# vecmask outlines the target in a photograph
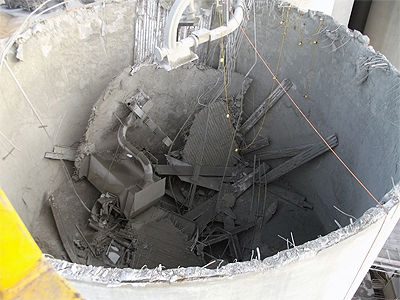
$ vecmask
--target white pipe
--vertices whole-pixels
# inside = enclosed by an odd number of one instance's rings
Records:
[[[164,47],[170,49],[175,49],[177,45],[177,31],[180,20],[183,13],[188,6],[194,9],[193,0],[180,0],[175,2],[170,11],[165,29],[164,42]]]
[[[231,33],[236,29],[238,28],[241,23],[243,19],[244,13],[244,0],[238,0],[236,6],[235,10],[234,15],[228,22],[227,26],[222,26],[212,30],[210,33],[210,41],[220,38],[221,38],[221,33],[223,37]]]
[[[188,14],[187,20],[191,20],[195,19],[195,14],[196,12],[194,4],[194,0],[192,0],[189,5]]]
[[[164,43],[165,47],[161,48],[156,47],[155,53],[157,61],[162,61],[167,56],[169,56],[169,63],[185,57],[189,51],[189,48],[197,46],[202,43],[215,40],[231,33],[238,28],[243,19],[245,6],[244,0],[237,0],[234,15],[229,21],[227,25],[219,27],[210,31],[211,30],[202,29],[194,32],[186,38],[176,42],[177,34],[177,30],[181,16],[188,5],[191,5],[191,0],[182,0],[175,2],[170,12],[165,30]]]

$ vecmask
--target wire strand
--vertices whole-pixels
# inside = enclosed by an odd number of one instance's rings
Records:
[[[235,149],[236,153],[238,150],[238,146],[233,132],[233,128],[230,116],[229,103],[227,89],[226,79],[225,62],[223,40],[223,33],[221,29],[221,55],[220,62],[222,63],[223,69],[224,81],[225,97],[226,101],[227,113],[226,117],[228,118],[229,122],[230,129],[233,141],[235,145]],[[219,4],[219,0],[218,0],[217,5],[219,16],[220,27],[222,27],[221,8],[220,10],[221,5]],[[228,9],[230,10],[229,6]]]
[[[307,117],[280,82],[276,77],[277,84],[278,83],[290,100],[306,121],[323,142],[324,142],[329,149],[352,176],[363,188],[371,197],[384,211],[386,215],[388,214],[386,210],[383,205],[379,202],[367,188],[360,180],[351,170],[327,142],[316,128]],[[271,74],[274,75],[271,69],[268,65],[255,47],[246,33],[237,20],[233,13],[231,9],[227,6],[233,18],[235,19],[246,38],[250,44],[256,52],[260,59]],[[226,4],[227,5],[225,0],[221,0]]]
[[[319,33],[320,35],[319,29],[320,29],[323,22],[323,19],[321,19],[320,22],[318,29],[317,28],[318,33],[315,41],[311,42],[315,44],[313,56],[311,65],[309,75],[308,81],[305,94],[304,97],[307,98],[308,98],[308,92],[311,80],[311,76],[314,64],[314,62],[316,54],[317,46],[319,38]]]

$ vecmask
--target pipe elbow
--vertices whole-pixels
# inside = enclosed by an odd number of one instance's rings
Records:
[[[227,28],[227,34],[229,34],[231,33],[238,28],[243,20],[244,17],[245,5],[243,1],[244,0],[239,0],[237,4],[236,5],[235,11],[233,17],[228,21]]]
[[[141,164],[143,168],[144,174],[144,179],[146,183],[150,183],[154,182],[153,177],[153,171],[152,166],[149,160],[144,154],[144,153],[131,144],[126,138],[126,134],[128,127],[124,124],[119,127],[117,135],[118,142],[121,147],[138,160]],[[131,114],[127,117],[127,121],[131,119]]]

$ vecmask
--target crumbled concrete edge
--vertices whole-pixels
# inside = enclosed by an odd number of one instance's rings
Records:
[[[143,68],[149,67],[147,68],[164,69],[153,61],[153,56],[147,58],[144,62],[139,62],[125,68],[109,82],[101,94],[98,100],[94,104],[83,136],[78,147],[76,158],[74,164],[76,170],[75,174],[78,173],[86,156],[97,153],[96,145],[92,141],[91,135],[94,129],[91,125],[92,123],[98,116],[99,109],[104,101],[108,101],[108,97],[113,93],[109,90],[115,89],[115,85],[119,85],[121,79],[121,75],[125,74],[129,74],[129,76],[134,76]],[[250,86],[253,79],[249,77],[246,77],[242,84],[242,91],[234,97],[235,101],[239,101],[243,98]],[[190,63],[180,68],[189,69],[195,67],[201,71],[212,69],[210,66],[199,64]],[[199,105],[198,109],[194,110],[192,114],[189,118],[193,118],[203,108]],[[189,120],[186,124],[185,128],[190,128],[191,123]],[[74,176],[77,181],[78,177]]]
[[[144,266],[142,269],[124,269],[89,266],[80,265],[52,258],[48,258],[49,261],[58,272],[61,275],[68,280],[74,280],[104,284],[108,286],[118,286],[126,284],[133,284],[142,285],[148,283],[170,283],[184,281],[190,281],[211,278],[216,278],[229,277],[234,275],[271,270],[296,262],[308,259],[314,257],[321,251],[343,241],[367,228],[381,219],[385,216],[385,212],[381,207],[377,206],[369,209],[355,222],[324,236],[308,242],[304,244],[278,253],[263,260],[253,259],[249,261],[232,263],[216,269],[209,269],[202,267],[197,267],[179,268],[163,270],[163,265],[153,269],[149,269]],[[388,211],[396,205],[400,200],[400,182],[392,190],[383,197],[382,201],[386,211]]]
[[[360,45],[360,52],[359,50],[360,59],[364,59],[364,63],[374,61],[375,63],[368,66],[369,71],[375,68],[385,71],[388,75],[392,73],[400,77],[400,71],[393,65],[390,62],[383,54],[378,51],[376,51],[370,43],[370,38],[359,31],[350,29],[347,26],[340,23],[331,16],[323,13],[324,12],[309,10],[305,11],[285,1],[280,1],[280,3],[274,4],[280,9],[286,6],[289,6],[293,9],[297,10],[297,12],[310,19],[323,19],[319,40],[327,39],[332,44],[321,46],[320,50],[326,52],[332,53],[338,51],[343,51],[343,55],[345,55],[344,49],[349,41]]]
[[[77,173],[81,167],[83,161],[85,157],[93,153],[96,153],[97,151],[94,143],[90,142],[91,131],[89,132],[92,122],[97,118],[98,114],[98,109],[102,102],[106,101],[109,95],[108,91],[116,84],[122,73],[127,73],[131,76],[138,72],[141,68],[150,66],[154,66],[154,64],[150,62],[150,59],[142,63],[137,63],[132,66],[128,66],[120,71],[121,72],[112,79],[104,89],[101,94],[98,100],[94,104],[86,127],[85,132],[81,140],[77,150],[77,155],[75,159],[74,166]],[[76,176],[75,179],[79,179]]]
[[[15,55],[16,58],[21,61],[23,44],[24,44],[38,33],[54,33],[54,28],[58,28],[60,27],[59,23],[62,17],[67,14],[72,15],[76,18],[82,17],[86,14],[88,9],[98,12],[107,5],[123,3],[124,2],[129,3],[129,0],[105,0],[103,1],[95,1],[87,4],[83,4],[78,7],[66,10],[64,7],[58,8],[54,11],[50,11],[44,14],[40,14],[40,11],[30,17],[30,20],[22,25],[25,28],[19,28],[16,30],[22,30],[19,35],[0,39],[0,52],[7,51],[6,54]],[[16,48],[15,50],[6,49],[6,46],[10,43],[15,44]]]
[[[319,252],[332,246],[362,231],[378,221],[386,215],[383,209],[378,206],[369,209],[354,223],[299,246],[278,253],[263,260],[255,259],[251,261],[232,263],[217,269],[207,269],[203,267],[192,267],[163,270],[163,265],[153,269],[149,269],[144,266],[142,269],[125,269],[85,266],[49,258],[49,260],[58,272],[68,280],[75,280],[105,284],[109,286],[117,286],[125,284],[135,284],[142,285],[148,283],[154,283],[187,281],[230,276],[247,273],[272,270],[299,261],[315,257]],[[331,17],[322,13],[309,10],[307,14],[309,18],[319,17],[324,19],[328,28],[320,32],[333,41],[347,37],[361,44],[360,58],[367,58],[376,57],[385,63],[385,71],[400,75],[399,71],[387,60],[385,56],[375,51],[373,47],[369,45],[369,38],[356,31],[351,30],[339,23]],[[398,184],[381,199],[387,212],[400,201],[400,185]],[[131,68],[131,74],[138,72],[141,66],[136,65]],[[88,127],[96,114],[96,105],[90,119]],[[329,49],[324,47],[325,51],[337,51],[340,47]],[[106,88],[98,101],[101,101],[105,96]],[[88,146],[85,138],[82,145]],[[84,155],[85,151],[81,149],[80,153]],[[109,86],[115,82],[111,81]],[[95,150],[90,148],[89,152]],[[336,28],[331,30],[329,28]]]

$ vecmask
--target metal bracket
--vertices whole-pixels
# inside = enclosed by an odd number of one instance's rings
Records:
[[[129,99],[126,102],[127,107],[138,117],[142,120],[142,122],[148,126],[155,134],[161,138],[163,143],[168,147],[172,144],[172,141],[162,129],[151,119],[147,115],[150,110],[153,106],[153,103],[149,96],[145,94],[142,90],[139,89],[139,92]]]
[[[71,161],[75,161],[75,159],[77,155],[77,150],[78,149],[69,147],[61,146],[54,146],[53,152],[45,152],[45,156],[43,157],[50,159],[54,159],[59,160],[59,159]]]

